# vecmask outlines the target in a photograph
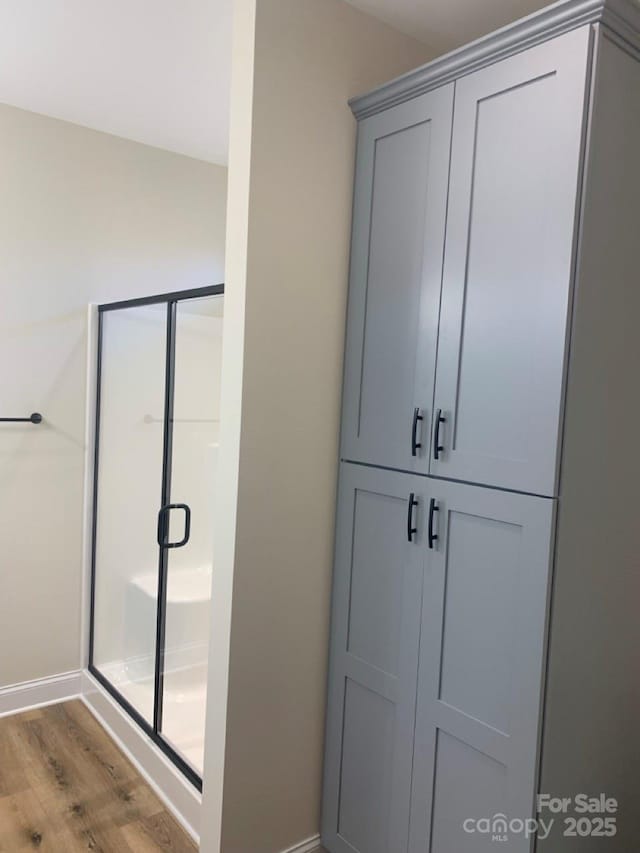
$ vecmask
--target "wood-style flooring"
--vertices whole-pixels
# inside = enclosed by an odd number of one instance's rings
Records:
[[[194,853],[196,846],[166,809],[147,784],[79,700],[64,703],[0,719],[0,852],[9,853],[38,850],[42,853],[74,853],[82,851],[97,853],[154,853],[161,850],[170,853]]]

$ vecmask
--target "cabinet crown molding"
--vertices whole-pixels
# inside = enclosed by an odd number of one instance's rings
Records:
[[[406,101],[497,61],[583,25],[599,23],[632,52],[640,53],[640,0],[560,0],[560,1],[458,49],[454,50],[363,95],[352,98],[349,102],[355,117],[359,120]]]

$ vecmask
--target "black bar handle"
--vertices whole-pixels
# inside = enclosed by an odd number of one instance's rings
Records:
[[[26,423],[39,424],[42,422],[43,418],[41,414],[36,412],[37,413],[32,413],[29,417],[21,418],[4,417],[0,418],[0,422],[17,423]]]
[[[413,537],[417,532],[417,527],[413,527],[413,513],[414,507],[418,506],[418,501],[415,497],[415,493],[412,492],[409,497],[407,519],[407,537],[409,542],[413,542]]]
[[[189,542],[191,527],[191,509],[187,504],[181,503],[168,504],[160,508],[158,515],[157,536],[158,543],[161,548],[170,549],[183,547]],[[166,541],[168,534],[168,527],[167,523],[168,517],[168,513],[174,509],[179,509],[184,511],[185,515],[185,529],[183,539],[175,543],[170,543]]]
[[[434,432],[434,443],[433,447],[434,451],[434,459],[438,461],[440,452],[444,450],[444,446],[440,444],[440,427],[442,423],[446,423],[446,419],[442,414],[442,409],[437,409],[435,417]]]
[[[417,407],[414,409],[412,427],[411,450],[413,458],[417,456],[417,450],[422,447],[421,443],[417,441],[417,436],[418,422],[423,420],[423,415],[420,414],[420,409]]]
[[[428,526],[428,545],[429,549],[433,550],[434,544],[438,539],[438,535],[434,533],[434,516],[436,512],[439,512],[439,507],[434,498],[431,498],[429,503]]]

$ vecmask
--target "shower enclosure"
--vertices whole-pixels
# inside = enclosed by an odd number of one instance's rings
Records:
[[[89,671],[197,788],[201,789],[205,721],[208,630],[213,548],[213,496],[217,467],[223,285],[190,291],[99,306],[98,360]]]

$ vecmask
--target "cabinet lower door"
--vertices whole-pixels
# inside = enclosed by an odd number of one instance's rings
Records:
[[[323,815],[323,843],[330,853],[400,853],[407,850],[424,557],[425,478],[344,463],[341,469],[334,592]],[[409,503],[412,492],[417,503]]]
[[[571,291],[590,36],[588,25],[464,77],[456,83],[450,186],[433,425],[434,445],[429,472],[439,476],[544,495],[555,495],[566,344]]]
[[[499,849],[513,853],[529,853],[532,841],[522,832],[504,830],[504,821],[531,819],[534,814],[545,646],[545,635],[555,501],[435,480],[431,487],[433,495],[433,550],[429,550],[425,571],[410,836],[410,853],[486,853]]]
[[[426,473],[428,468],[430,429],[441,283],[453,99],[453,83],[362,121],[359,126],[354,205],[342,441],[342,458],[393,468]]]

